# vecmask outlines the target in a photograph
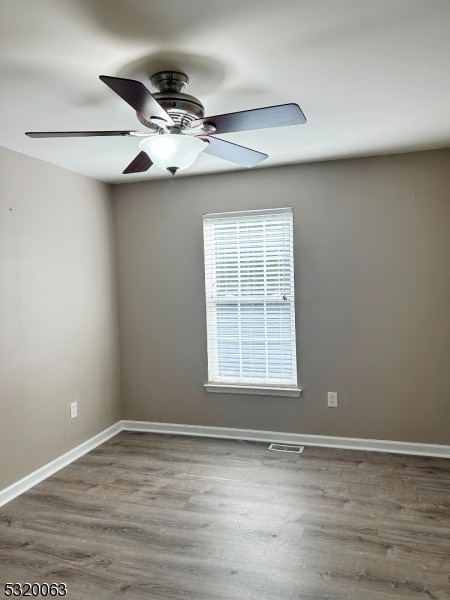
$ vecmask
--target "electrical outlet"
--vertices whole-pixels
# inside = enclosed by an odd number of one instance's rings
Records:
[[[73,419],[77,417],[77,402],[72,402],[70,405],[70,418]]]
[[[335,392],[328,392],[328,407],[336,407],[338,406],[337,401],[337,393]]]

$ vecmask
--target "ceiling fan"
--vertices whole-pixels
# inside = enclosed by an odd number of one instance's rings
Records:
[[[205,117],[203,104],[195,97],[183,92],[189,81],[187,74],[175,71],[161,71],[150,77],[152,85],[159,91],[153,94],[139,81],[101,75],[100,79],[134,109],[140,123],[151,131],[113,130],[109,131],[26,132],[27,136],[34,138],[67,137],[128,136],[143,138],[139,143],[140,152],[124,170],[123,174],[145,172],[154,164],[174,175],[180,169],[185,169],[192,165],[199,153],[203,152],[232,162],[241,166],[252,167],[266,159],[269,155],[220,139],[211,134],[219,134],[257,129],[302,124],[306,122],[306,118],[298,105],[294,103],[285,104]]]

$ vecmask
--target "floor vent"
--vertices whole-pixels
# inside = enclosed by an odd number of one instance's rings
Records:
[[[284,452],[295,453],[302,453],[305,447],[301,446],[291,445],[287,445],[271,443],[269,447],[269,450]]]

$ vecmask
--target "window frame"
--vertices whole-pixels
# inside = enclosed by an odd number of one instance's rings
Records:
[[[250,394],[298,397],[302,391],[298,386],[298,375],[296,349],[296,332],[294,278],[293,223],[293,209],[289,207],[244,211],[203,214],[205,289],[207,331],[208,381],[204,385],[205,390],[209,392]],[[242,220],[248,227],[253,218],[262,231],[274,216],[279,227],[281,226],[283,245],[282,250],[277,252],[277,260],[282,262],[287,260],[288,269],[284,270],[278,264],[277,281],[280,281],[281,274],[289,277],[289,351],[287,355],[284,351],[282,361],[291,354],[291,375],[287,384],[282,380],[283,367],[281,367],[281,377],[272,383],[268,379],[267,370],[270,365],[268,357],[265,361],[266,369],[266,378],[248,377],[241,375],[241,380],[234,380],[229,376],[218,376],[219,351],[214,349],[216,344],[220,344],[219,327],[213,321],[219,318],[217,308],[221,304],[231,306],[235,302],[238,308],[237,323],[241,326],[240,308],[247,302],[256,305],[260,302],[264,313],[270,305],[284,304],[285,296],[280,296],[255,294],[247,297],[241,294],[242,288],[240,284],[238,295],[220,297],[216,292],[213,299],[207,294],[214,294],[211,281],[216,283],[215,274],[211,275],[211,271],[217,268],[217,258],[220,254],[212,256],[208,253],[212,244],[210,239],[212,227],[221,221],[230,223]],[[267,353],[270,339],[266,329],[271,320],[264,317],[264,332],[263,345]],[[264,263],[264,274],[263,285],[266,293],[270,279],[266,260]],[[288,219],[289,235],[287,252],[284,243],[286,216]],[[239,266],[236,278],[241,279],[243,271]],[[282,337],[273,339],[281,345]],[[242,351],[236,354],[242,361]],[[211,366],[215,356],[216,368]],[[234,249],[238,247],[230,243],[230,248]],[[237,223],[236,230],[239,235],[239,227]],[[264,249],[264,257],[269,244]],[[285,320],[280,310],[279,316]],[[258,224],[257,217],[262,217]],[[275,218],[282,215],[281,219]]]

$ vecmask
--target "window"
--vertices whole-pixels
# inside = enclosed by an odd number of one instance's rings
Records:
[[[257,389],[278,392],[283,388],[287,395],[298,395],[296,365],[295,319],[293,252],[293,213],[291,208],[205,215],[203,220],[204,230],[205,273],[209,385],[205,386],[209,391],[227,391],[234,386],[248,388],[253,392]]]

